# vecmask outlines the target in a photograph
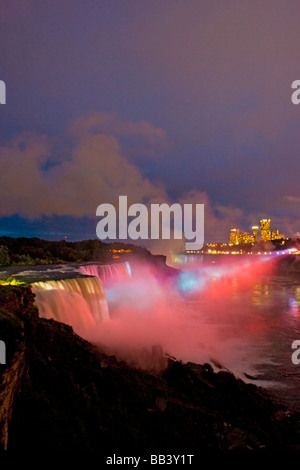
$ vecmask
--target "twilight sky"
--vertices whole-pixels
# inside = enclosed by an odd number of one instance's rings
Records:
[[[6,82],[6,105],[0,105],[0,235],[19,236],[37,236],[50,239],[60,239],[67,235],[69,240],[96,238],[96,207],[103,202],[115,203],[119,195],[126,194],[130,201],[150,203],[156,201],[205,203],[205,241],[227,241],[229,227],[236,226],[248,231],[262,217],[271,217],[271,225],[290,236],[300,231],[300,107],[291,103],[292,82],[300,78],[300,4],[296,0],[96,0],[0,0],[0,79]]]

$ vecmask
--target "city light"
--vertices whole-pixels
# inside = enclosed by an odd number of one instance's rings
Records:
[[[239,228],[233,228],[230,230],[229,243],[208,243],[200,250],[187,250],[186,254],[229,255],[273,255],[290,254],[299,255],[300,253],[299,249],[295,247],[284,249],[284,245],[290,240],[283,234],[280,234],[278,229],[271,230],[271,219],[260,219],[260,227],[257,225],[252,226],[252,235],[248,232],[241,232]],[[278,251],[278,245],[282,246],[282,250]],[[269,242],[275,242],[271,246]]]

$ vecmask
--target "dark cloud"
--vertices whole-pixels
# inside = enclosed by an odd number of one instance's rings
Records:
[[[114,127],[109,124],[105,131],[109,134],[99,133],[106,126],[98,128],[98,123],[107,120],[107,115],[98,115],[78,118],[71,126],[72,135],[76,137],[69,155],[59,161],[51,152],[51,138],[26,133],[15,138],[5,147],[0,148],[0,196],[2,203],[0,210],[0,216],[5,217],[16,214],[29,219],[39,219],[45,216],[58,216],[91,217],[95,215],[97,206],[103,203],[109,203],[118,206],[119,195],[128,195],[128,204],[143,203],[150,207],[150,203],[159,203],[166,202],[170,204],[177,202],[181,204],[205,204],[205,229],[206,235],[215,237],[226,236],[231,224],[241,220],[243,215],[240,209],[218,205],[214,207],[207,195],[194,189],[184,193],[176,202],[172,199],[163,183],[154,184],[143,176],[141,170],[122,153],[118,138],[121,129],[123,134],[140,133],[144,137],[150,135],[150,141],[154,140],[165,141],[165,133],[148,123],[124,123],[117,116],[113,115],[113,122],[118,124]],[[167,242],[152,244],[154,251],[168,246],[174,249],[183,243],[175,241],[171,245]],[[51,164],[54,159],[55,164]]]
[[[292,232],[299,231],[297,204],[292,198],[298,198],[300,108],[291,103],[291,83],[299,77],[300,52],[298,47],[300,12],[297,0],[239,0],[202,0],[128,1],[100,2],[76,0],[60,2],[28,0],[21,2],[4,0],[1,4],[0,23],[1,77],[7,84],[7,104],[0,107],[1,176],[2,214],[7,216],[14,213],[29,217],[54,214],[79,216],[94,214],[95,205],[126,190],[131,198],[148,199],[158,196],[165,200],[180,200],[193,189],[207,201],[208,226],[213,234],[219,229],[220,237],[234,221],[245,229],[262,213]]]
[[[75,143],[67,157],[52,167],[51,163],[51,139],[34,135],[23,135],[13,139],[11,143],[5,147],[0,148],[0,196],[2,203],[0,210],[2,216],[17,214],[29,217],[60,215],[85,216],[94,214],[98,205],[104,202],[116,203],[119,195],[125,194],[132,202],[143,202],[155,197],[166,198],[164,190],[143,177],[138,168],[123,155],[117,138],[118,128],[115,137],[111,128],[109,134],[95,133],[94,127],[90,126],[91,120],[96,123],[98,116],[94,119],[88,116],[87,121],[83,118],[76,121],[72,127],[74,133],[79,127],[83,132],[80,139]],[[144,122],[139,124],[128,123],[130,134],[133,129],[136,136],[140,132],[142,136],[150,134],[150,140],[155,132],[160,136],[159,130]],[[128,130],[126,122],[123,129],[124,134]]]

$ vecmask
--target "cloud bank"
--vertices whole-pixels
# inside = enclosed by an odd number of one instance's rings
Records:
[[[167,186],[162,182],[152,181],[143,175],[143,170],[139,167],[138,150],[142,144],[141,159],[153,158],[153,154],[163,159],[162,151],[168,140],[165,132],[147,122],[134,122],[122,120],[117,114],[95,113],[79,117],[72,122],[67,135],[71,137],[67,155],[66,148],[62,146],[53,138],[25,133],[15,137],[7,144],[0,148],[0,196],[1,202],[0,215],[5,217],[17,214],[28,219],[34,219],[44,216],[55,216],[94,217],[97,206],[103,203],[117,204],[119,195],[127,195],[129,204],[137,202],[147,204],[154,202],[205,204],[205,227],[206,235],[220,231],[221,225],[226,232],[231,224],[241,220],[243,214],[240,209],[216,205],[214,208],[206,193],[194,189],[184,194],[176,201],[172,200],[168,193]]]

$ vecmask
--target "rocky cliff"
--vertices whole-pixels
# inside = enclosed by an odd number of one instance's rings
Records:
[[[263,390],[252,385],[247,385],[228,372],[214,373],[209,365],[185,364],[167,358],[165,368],[150,372],[139,370],[105,354],[73,333],[72,328],[51,320],[40,319],[33,303],[33,297],[29,288],[19,287],[1,287],[0,292],[0,338],[7,344],[7,365],[1,365],[0,388],[0,445],[2,449],[15,450],[29,449],[50,450],[97,450],[103,454],[116,453],[127,455],[134,451],[141,453],[197,453],[209,450],[300,450],[299,416],[272,401]]]

